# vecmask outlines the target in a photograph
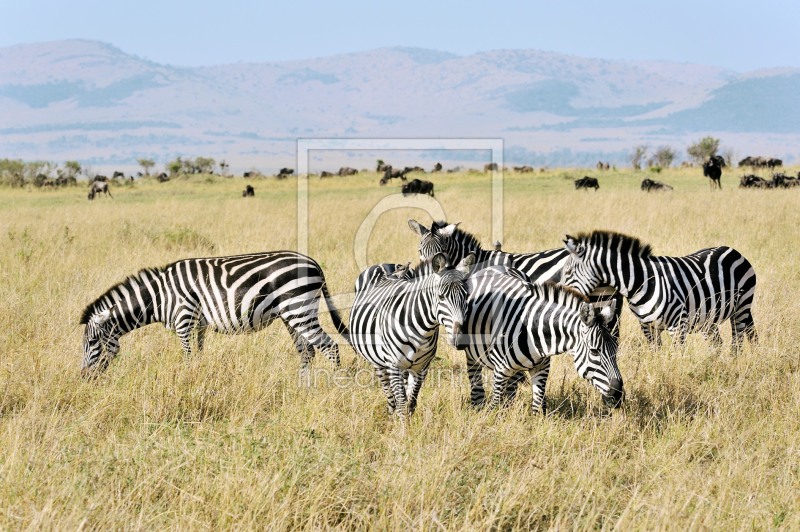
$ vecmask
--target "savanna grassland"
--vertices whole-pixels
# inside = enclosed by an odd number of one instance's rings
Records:
[[[738,248],[753,264],[759,277],[754,311],[761,342],[731,357],[729,325],[722,326],[725,349],[716,352],[697,334],[681,349],[669,342],[657,351],[649,347],[626,309],[619,358],[628,397],[622,409],[608,413],[597,393],[575,374],[570,355],[556,357],[547,390],[550,413],[544,417],[529,414],[530,389],[526,387],[514,404],[497,412],[470,409],[463,355],[443,343],[414,417],[404,426],[386,414],[384,397],[364,361],[342,344],[343,368],[337,372],[318,354],[310,388],[298,383],[299,361],[288,334],[278,322],[262,332],[241,337],[209,334],[205,351],[187,360],[175,335],[156,324],[123,336],[121,353],[102,377],[92,383],[80,380],[82,309],[113,284],[143,267],[162,265],[180,258],[297,248],[296,181],[254,180],[256,198],[241,198],[244,180],[207,177],[111,186],[114,197],[87,202],[84,187],[55,190],[0,190],[0,529],[160,529],[275,528],[484,529],[488,528],[687,529],[800,528],[800,196],[800,190],[739,190],[736,170],[723,173],[723,191],[711,192],[699,168],[652,174],[571,170],[505,176],[503,249],[531,252],[560,246],[564,233],[606,228],[640,237],[659,254],[679,255],[721,243]],[[349,293],[359,271],[352,240],[369,211],[396,187],[378,188],[375,174],[309,182],[309,254],[322,264],[332,293]],[[490,180],[481,173],[432,176],[446,216],[491,244]],[[381,215],[369,240],[369,262],[404,262],[417,259],[416,236],[406,227],[409,216],[429,224],[426,212],[406,207]],[[638,187],[647,176],[673,184],[675,192],[645,194]],[[600,177],[600,191],[575,191],[571,180],[587,173]],[[325,330],[335,331],[325,313]]]

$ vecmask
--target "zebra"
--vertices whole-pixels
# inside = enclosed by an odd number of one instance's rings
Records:
[[[519,271],[531,282],[539,284],[549,281],[559,282],[563,268],[571,255],[566,249],[559,248],[530,253],[511,253],[502,251],[498,241],[492,250],[485,250],[475,236],[459,228],[457,223],[452,224],[442,221],[433,222],[431,229],[427,228],[415,220],[408,219],[409,227],[420,237],[419,246],[420,259],[428,258],[437,253],[444,253],[451,262],[456,262],[470,253],[475,253],[477,267],[504,266]],[[618,335],[618,325],[622,304],[622,298],[618,292],[610,287],[597,286],[588,297],[593,303],[598,304],[612,299],[616,301],[614,318],[608,326],[614,335]]]
[[[338,368],[340,364],[339,347],[321,328],[318,317],[320,295],[324,296],[333,322],[338,332],[346,337],[347,329],[330,299],[322,270],[315,260],[293,251],[275,251],[223,257],[184,259],[160,268],[146,268],[113,286],[84,309],[79,322],[84,325],[82,376],[91,377],[104,370],[120,350],[119,337],[145,325],[159,322],[176,332],[186,355],[192,354],[192,334],[196,330],[197,350],[202,351],[206,329],[232,334],[255,331],[267,326],[278,316],[287,328],[301,357],[301,367],[307,367],[314,355],[314,348],[321,350]]]
[[[454,268],[450,268],[444,254],[439,254],[396,277],[383,265],[371,266],[358,276],[355,288],[355,298],[351,309],[349,340],[354,349],[373,366],[387,399],[389,414],[397,414],[402,418],[413,413],[416,407],[418,395],[436,351],[439,324],[445,325],[450,344],[454,344],[464,321],[464,311],[467,297],[466,280],[474,263],[474,255],[468,255]]]
[[[571,259],[564,266],[562,282],[584,294],[590,293],[598,285],[611,285],[628,299],[630,309],[637,318],[648,341],[656,347],[660,344],[660,331],[665,329],[676,335],[681,346],[689,332],[699,330],[717,347],[723,343],[717,325],[727,319],[731,321],[734,353],[738,352],[745,335],[752,344],[758,340],[751,310],[756,286],[756,274],[750,262],[735,249],[725,246],[706,248],[686,256],[674,257],[652,255],[651,247],[632,237],[608,231],[595,231],[574,237],[567,235],[564,242]]]
[[[572,350],[576,370],[600,392],[607,406],[618,407],[623,400],[623,381],[616,362],[617,338],[605,327],[614,317],[615,301],[599,307],[593,306],[586,297],[573,290],[550,282],[540,285],[530,283],[516,270],[493,266],[474,273],[467,281],[469,292],[467,315],[457,347],[465,350],[473,406],[480,407],[485,403],[481,366],[492,368],[494,377],[490,406],[497,406],[505,398],[514,397],[521,372],[529,372],[533,389],[531,409],[546,414],[545,390],[552,356]]]

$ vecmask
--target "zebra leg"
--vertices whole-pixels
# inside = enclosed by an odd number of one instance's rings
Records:
[[[395,405],[395,413],[404,419],[408,413],[407,408],[407,401],[406,392],[403,380],[402,371],[396,368],[387,369],[391,391],[394,397]]]
[[[516,397],[519,385],[525,378],[525,372],[517,372],[510,379],[506,389],[504,397],[504,401],[509,403],[513,401]]]
[[[741,349],[742,342],[745,336],[752,345],[758,343],[758,337],[750,307],[746,308],[738,311],[731,318],[731,324],[733,340],[732,347],[732,351],[734,355],[738,354]]]
[[[396,403],[394,394],[391,387],[389,375],[387,371],[383,369],[376,369],[375,372],[381,384],[382,389],[387,398],[387,408],[389,415],[393,415],[396,410]]]
[[[531,378],[532,390],[532,400],[531,409],[534,414],[540,412],[545,416],[547,412],[545,390],[550,370],[551,357],[547,356],[540,363],[529,370]]]
[[[485,393],[483,385],[482,372],[482,367],[468,348],[466,352],[466,361],[467,371],[471,389],[470,395],[471,405],[476,408],[480,408],[484,406],[485,400]]]
[[[718,349],[722,346],[723,342],[720,334],[718,324],[711,324],[703,331],[703,335],[709,342],[714,349]]]
[[[661,345],[661,339],[660,330],[655,328],[654,326],[648,323],[640,322],[641,329],[648,342],[653,348],[658,349]]]
[[[307,369],[314,356],[314,350],[310,343],[295,329],[290,324],[287,320],[283,320],[284,324],[289,332],[296,349],[300,356],[301,362],[301,369]]]
[[[204,319],[200,319],[197,324],[197,351],[202,352],[204,348],[204,344],[205,336],[208,327],[207,323]]]
[[[315,313],[312,317],[305,316],[301,324],[297,326],[290,326],[290,323],[300,321],[297,316],[287,315],[282,315],[281,318],[290,330],[296,330],[301,337],[310,345],[324,353],[327,358],[333,363],[336,368],[340,367],[340,355],[338,345],[323,330]],[[312,348],[311,356],[313,359],[314,353]]]
[[[179,304],[176,308],[172,325],[181,343],[185,356],[191,356],[192,352],[192,335],[197,327],[199,318],[199,309],[188,304],[184,301]]]
[[[418,395],[424,382],[428,372],[428,368],[426,368],[417,375],[409,371],[407,397],[408,395],[408,414],[412,415],[416,408]]]
[[[515,371],[503,368],[495,368],[493,376],[493,387],[492,396],[490,402],[490,407],[495,408],[501,404],[505,395],[509,382],[514,376]]]

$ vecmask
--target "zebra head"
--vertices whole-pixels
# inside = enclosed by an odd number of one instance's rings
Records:
[[[586,296],[596,289],[603,281],[591,262],[588,256],[586,244],[581,240],[568,235],[564,241],[566,249],[570,252],[570,256],[564,265],[561,274],[561,283],[566,286],[574,289]]]
[[[616,356],[618,345],[616,338],[608,331],[607,326],[615,316],[615,300],[610,304],[597,307],[588,302],[582,303],[579,309],[580,322],[578,340],[573,351],[576,370],[582,377],[590,382],[601,394],[606,405],[615,408],[621,405],[624,395],[622,377],[617,364]]]
[[[461,258],[458,251],[456,242],[451,238],[457,229],[458,223],[452,224],[446,224],[443,222],[434,222],[430,230],[415,220],[409,218],[408,223],[410,228],[420,236],[419,249],[420,260],[425,260],[431,258],[438,253],[443,253],[448,259],[452,260]]]
[[[111,319],[113,306],[104,310],[95,312],[84,321],[85,327],[83,342],[83,357],[81,374],[84,379],[93,377],[106,369],[111,358],[115,355],[118,348],[117,339],[114,333],[115,327]]]
[[[448,262],[444,254],[438,252],[431,261],[434,268],[436,279],[436,291],[435,312],[437,321],[445,327],[448,343],[452,346],[457,347],[461,334],[461,330],[465,321],[468,293],[466,281],[475,263],[475,255],[471,253],[462,259],[455,268],[448,268]]]

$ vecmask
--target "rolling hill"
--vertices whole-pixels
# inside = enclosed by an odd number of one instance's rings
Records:
[[[705,65],[601,60],[533,50],[497,50],[463,57],[431,50],[397,47],[292,62],[218,65],[198,68],[180,68],[141,59],[100,41],[71,40],[0,47],[0,157],[62,161],[72,158],[97,167],[135,167],[138,157],[151,157],[161,164],[175,157],[208,156],[229,161],[232,170],[255,167],[268,171],[294,164],[296,138],[335,137],[479,137],[504,138],[508,163],[540,165],[585,165],[601,159],[623,164],[634,145],[671,146],[682,154],[688,144],[708,134],[722,138],[722,145],[739,155],[762,154],[794,160],[800,135],[800,70],[788,69],[741,73]]]

